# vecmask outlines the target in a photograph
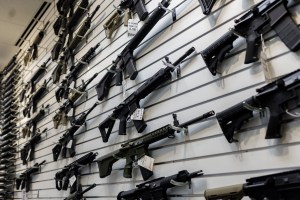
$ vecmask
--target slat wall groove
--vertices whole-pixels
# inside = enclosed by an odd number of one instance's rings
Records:
[[[227,56],[223,64],[226,70],[222,77],[213,77],[205,66],[199,52],[224,34],[233,24],[233,20],[239,17],[258,0],[245,3],[246,0],[229,0],[218,2],[214,8],[211,16],[203,16],[198,0],[172,0],[170,8],[176,7],[180,12],[176,21],[172,22],[170,14],[166,14],[163,18],[139,46],[134,53],[139,75],[135,81],[130,81],[126,75],[127,96],[141,86],[151,75],[164,66],[161,61],[167,55],[173,62],[193,45],[198,51],[182,65],[182,76],[161,86],[150,95],[141,101],[141,106],[145,108],[144,118],[148,126],[142,135],[172,122],[172,113],[176,112],[181,123],[200,115],[212,109],[219,112],[255,94],[255,89],[264,85],[264,76],[259,63],[244,65],[245,42],[240,40],[234,44],[237,48]],[[190,127],[188,136],[178,132],[175,139],[166,139],[150,146],[151,155],[155,158],[154,177],[167,176],[176,173],[184,168],[190,171],[203,170],[205,175],[199,178],[194,179],[191,191],[186,187],[170,190],[170,199],[204,199],[203,193],[206,188],[217,187],[244,182],[246,178],[297,168],[299,164],[299,147],[300,139],[298,119],[288,119],[284,122],[283,139],[269,141],[264,139],[267,122],[266,117],[261,120],[257,117],[249,122],[236,136],[241,141],[237,144],[229,144],[224,137],[215,117]],[[42,167],[39,175],[33,176],[32,189],[29,193],[29,199],[61,199],[68,196],[68,191],[59,191],[55,189],[54,175],[67,164],[91,151],[98,152],[100,156],[120,148],[120,144],[128,139],[140,136],[132,125],[128,123],[126,136],[117,135],[118,123],[116,123],[108,143],[103,143],[98,128],[98,124],[105,119],[124,98],[120,87],[116,87],[113,82],[108,97],[87,117],[87,126],[82,128],[75,134],[76,140],[76,157],[64,159],[60,157],[56,163],[52,159],[52,147],[68,127],[53,128],[52,118],[61,104],[57,103],[55,99],[55,92],[58,87],[52,84],[48,92],[38,104],[38,110],[42,105],[50,104],[50,111],[37,126],[42,130],[48,127],[48,132],[36,146],[35,160],[27,166],[31,166],[36,162],[47,160],[46,165]],[[100,3],[101,7],[94,19],[91,36],[87,40],[76,52],[76,59],[80,58],[93,46],[100,42],[100,49],[97,55],[78,77],[77,84],[81,79],[88,80],[94,73],[99,72],[98,76],[88,87],[88,99],[82,98],[76,105],[76,116],[83,112],[88,110],[97,99],[95,87],[118,54],[129,41],[125,28],[122,23],[112,40],[107,40],[102,26],[114,10],[113,5],[117,5],[118,1],[108,1],[96,0],[91,7],[90,12]],[[87,199],[115,199],[118,192],[132,188],[143,180],[138,169],[134,169],[133,178],[129,179],[123,178],[124,159],[114,164],[111,176],[100,180],[96,163],[82,170],[81,182],[84,188],[96,182],[97,187],[87,193]],[[269,47],[268,60],[276,77],[280,76],[296,69],[299,64],[299,53],[290,52],[272,31],[265,38],[266,45]],[[47,47],[47,51],[40,49],[40,54],[37,60],[22,68],[34,72],[50,55],[56,38],[51,27],[56,18],[53,4],[44,16],[43,20],[52,22],[48,32],[41,44],[42,47]],[[300,25],[299,4],[295,4],[291,9],[295,22]],[[150,13],[155,9],[159,1],[155,0],[148,0],[146,7]],[[26,169],[19,157],[16,163],[18,174]],[[43,78],[49,78],[57,63],[52,62],[48,68],[48,72]],[[31,73],[23,71],[23,78],[26,83],[30,79]],[[19,139],[19,149],[23,147],[27,139]],[[15,199],[21,199],[21,192],[16,190]],[[34,30],[29,37],[33,39],[39,30]],[[25,42],[21,48],[25,51],[30,45]],[[19,124],[23,127],[28,119],[22,119]],[[41,79],[38,84],[43,83]]]

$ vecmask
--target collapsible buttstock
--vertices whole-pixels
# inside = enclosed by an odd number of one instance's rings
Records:
[[[204,15],[208,15],[210,14],[213,7],[216,2],[216,0],[199,0],[200,5],[202,9]]]
[[[102,160],[97,160],[97,162],[99,170],[100,178],[102,178],[106,177],[111,174],[113,164],[117,161],[119,160],[116,158],[112,155],[112,156],[106,158]]]
[[[101,123],[100,123],[98,127],[102,137],[103,142],[108,142],[109,137],[110,137],[111,132],[115,122],[115,119],[113,119],[109,116],[106,120]],[[107,132],[106,130],[107,128]]]

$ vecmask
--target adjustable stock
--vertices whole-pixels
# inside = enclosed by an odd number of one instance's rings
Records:
[[[200,5],[202,9],[204,15],[208,15],[210,14],[213,7],[217,0],[199,0]]]
[[[114,119],[110,116],[107,118],[101,123],[100,123],[98,127],[100,131],[102,138],[103,142],[108,142],[108,140],[110,136],[112,129],[115,123],[115,119]],[[126,128],[126,123],[125,125],[125,130]],[[107,128],[107,132],[106,130]]]
[[[112,167],[115,162],[119,160],[120,159],[115,158],[112,154],[111,156],[107,157],[106,158],[97,160],[97,162],[99,170],[100,178],[104,178],[110,175],[112,170]]]

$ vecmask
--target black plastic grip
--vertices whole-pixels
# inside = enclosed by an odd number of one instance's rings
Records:
[[[206,65],[210,71],[213,75],[216,75],[218,66],[224,59],[224,58],[228,52],[229,53],[232,49],[233,47],[233,43],[238,37],[232,31],[226,32],[223,36],[213,43],[200,53]]]
[[[247,37],[247,43],[245,59],[244,63],[247,64],[255,62],[259,60],[258,54],[259,54],[261,43],[261,36],[254,32],[252,34]]]
[[[240,103],[235,105],[219,113],[217,113],[216,117],[222,130],[224,135],[229,143],[236,142],[238,141],[234,138],[234,133],[239,130],[244,122],[249,119],[253,117],[253,112],[250,110],[246,109],[243,102],[242,102]],[[244,102],[250,105],[255,107],[256,106],[252,96],[246,100]]]
[[[210,14],[213,7],[216,2],[216,0],[199,0],[200,5],[202,9],[204,15],[208,15]]]
[[[126,135],[126,129],[127,119],[125,117],[121,117],[123,118],[120,118],[119,127],[119,132],[118,130],[119,134],[120,135]]]
[[[148,12],[145,6],[145,0],[134,0],[134,3],[135,7],[134,5],[135,10],[134,8],[135,11],[138,15],[140,20],[143,21],[147,18],[149,13]]]
[[[131,58],[127,60],[126,66],[126,70],[131,80],[135,80],[136,76],[137,78],[138,72],[136,68],[136,64],[134,58],[133,60],[133,56],[131,57],[129,57]]]
[[[297,25],[292,19],[287,9],[284,4],[280,4],[280,6],[275,7],[269,14],[269,16],[271,20],[271,27],[273,28],[280,38],[289,49],[294,52],[299,50],[300,48],[300,30]]]

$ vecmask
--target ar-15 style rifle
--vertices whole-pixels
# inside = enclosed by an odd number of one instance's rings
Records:
[[[40,31],[34,40],[32,44],[28,50],[27,51],[26,55],[24,57],[24,63],[26,67],[28,63],[31,59],[34,60],[38,57],[38,47],[43,39],[46,32],[48,26],[50,22],[48,21],[44,26],[43,30]]]
[[[19,49],[19,51],[15,54],[4,68],[4,74],[6,74],[10,72],[13,68],[17,62],[16,63],[17,57],[22,50],[23,49]]]
[[[153,199],[166,200],[168,199],[167,194],[167,190],[170,188],[177,187],[175,186],[191,185],[191,179],[197,177],[201,176],[203,175],[202,170],[196,172],[190,173],[186,170],[184,170],[177,172],[179,173],[168,177],[163,177],[148,181],[143,183],[136,186],[138,188],[127,191],[123,191],[118,194],[117,199],[120,200],[135,200],[133,199],[146,200]]]
[[[66,38],[66,32],[65,30],[59,35],[59,39],[58,40],[53,47],[52,51],[51,52],[51,57],[53,61],[56,61],[58,58],[60,54],[63,50],[64,44],[65,46]]]
[[[39,112],[32,117],[26,124],[26,125],[22,130],[22,135],[24,139],[27,136],[34,136],[36,132],[37,124],[45,115],[46,114],[46,110],[50,107],[49,106],[48,104],[46,107],[42,107]],[[32,128],[32,132],[31,130]]]
[[[281,129],[282,119],[285,114],[293,116],[290,111],[297,108],[300,102],[300,98],[299,94],[300,90],[300,69],[286,75],[279,79],[263,87],[256,90],[259,93],[247,99],[242,102],[227,109],[217,114],[216,116],[220,126],[225,136],[229,143],[235,142],[239,141],[234,138],[234,132],[239,131],[243,123],[247,121],[253,117],[253,111],[257,110],[261,112],[268,108],[270,115],[265,139],[281,138]]]
[[[233,48],[233,42],[240,36],[245,38],[247,43],[245,62],[247,64],[258,61],[259,57],[258,55],[260,47],[262,43],[261,39],[263,35],[272,30],[274,30],[287,47],[292,51],[297,51],[300,47],[300,30],[297,25],[292,19],[287,9],[288,0],[264,0],[254,6],[243,16],[235,21],[235,27],[232,29],[204,50],[201,53],[202,57],[211,73],[216,76],[219,66],[224,59],[224,58]]]
[[[67,190],[70,182],[69,180],[73,175],[76,178],[71,187],[70,192],[71,193],[75,192],[76,191],[77,181],[78,181],[77,177],[79,174],[79,170],[86,165],[91,164],[94,160],[98,154],[99,153],[95,153],[91,152],[76,160],[70,164],[66,166],[60,171],[58,171],[55,175],[56,189],[59,190]]]
[[[247,196],[248,197],[254,200],[262,200],[266,199],[273,200],[294,200],[299,198],[300,194],[300,170],[293,170],[295,171],[290,171],[279,173],[263,176],[247,179],[246,183],[242,184],[212,189],[206,189],[204,195],[207,200],[240,200]]]
[[[45,160],[39,164],[37,163],[36,162],[33,166],[26,170],[22,173],[21,174],[19,178],[16,178],[16,189],[22,189],[26,188],[26,192],[28,192],[30,189],[31,176],[35,173],[39,171],[41,165],[42,165],[47,161]]]
[[[112,66],[100,81],[96,87],[98,95],[98,100],[103,100],[103,98],[107,96],[110,87],[113,79],[116,75],[116,85],[122,85],[123,73],[125,71],[127,71],[131,80],[135,79],[138,73],[136,69],[136,64],[133,56],[133,52],[147,35],[157,23],[163,16],[167,10],[165,8],[169,6],[171,0],[163,0],[160,4],[153,12],[142,27],[137,33],[130,41],[123,50],[118,56],[116,60],[114,61]]]
[[[82,82],[82,84],[79,88],[75,90],[73,89],[72,91],[73,93],[70,98],[66,101],[64,103],[59,109],[59,110],[53,118],[54,128],[57,129],[60,124],[64,125],[65,126],[67,125],[68,119],[67,115],[69,111],[73,108],[74,108],[74,103],[84,94],[87,87],[97,76],[99,74],[97,73],[86,82]]]
[[[44,80],[44,82],[42,86],[30,97],[30,99],[25,108],[23,111],[23,115],[24,117],[26,116],[30,117],[30,114],[32,108],[33,113],[35,112],[37,108],[36,107],[39,100],[44,96],[47,91],[47,84],[50,82],[51,78],[47,79],[49,80]]]
[[[62,150],[62,157],[65,158],[66,158],[67,154],[67,149],[69,149],[69,153],[70,157],[74,157],[76,153],[75,150],[75,140],[74,135],[80,127],[84,124],[85,124],[87,116],[89,115],[98,104],[99,103],[95,103],[86,113],[84,112],[81,114],[79,118],[73,120],[71,124],[72,126],[66,131],[52,150],[53,156],[54,161],[57,161],[59,155]]]
[[[92,13],[86,18],[84,22],[80,28],[77,32],[76,35],[70,43],[67,48],[67,52],[68,50],[70,53],[74,50],[75,50],[78,45],[82,40],[83,36],[84,38],[86,34],[89,29],[90,29],[92,20],[95,15],[99,9],[100,7],[100,5],[98,5]],[[67,57],[68,59],[68,56]]]
[[[139,102],[151,93],[157,88],[168,81],[172,79],[172,73],[179,64],[191,54],[196,50],[192,47],[182,56],[178,60],[173,63],[170,62],[168,57],[166,57],[167,67],[161,69],[155,74],[150,78],[140,87],[115,108],[112,114],[105,119],[104,121],[100,123],[98,127],[102,136],[103,143],[108,141],[110,135],[116,119],[120,119],[119,130],[119,135],[126,135],[126,125],[128,117],[132,115],[136,110],[136,109],[140,108]],[[139,120],[133,120],[134,125],[140,134],[147,126],[143,119]],[[96,88],[98,95],[98,99],[102,99],[104,93],[101,93],[102,89]]]
[[[32,161],[34,158],[34,153],[36,144],[41,140],[41,134],[46,132],[47,130],[47,128],[42,131],[43,132],[38,132],[34,135],[31,138],[24,146],[21,150],[20,152],[21,154],[21,160],[23,161],[23,165],[25,165],[27,164],[27,160]]]
[[[69,32],[73,32],[74,28],[76,28],[84,14],[87,10],[89,6],[89,0],[81,0],[81,1],[77,8],[71,17],[68,21],[67,28]]]
[[[40,67],[39,65],[39,68],[33,76],[31,77],[30,82],[31,89],[31,93],[35,92],[35,89],[36,81],[38,81],[43,74],[47,71],[47,65],[51,59],[52,58],[48,58]]]
[[[71,194],[66,198],[63,200],[81,200],[83,199],[83,195],[87,192],[97,186],[95,185],[97,184],[94,184],[90,186],[84,190],[82,190],[82,186],[80,185],[77,191]]]
[[[125,12],[124,23],[125,27],[126,26],[128,25],[128,21],[131,17],[133,14],[133,12],[137,12],[138,15],[140,20],[143,21],[147,18],[149,13],[148,12],[145,6],[145,0],[121,0],[121,1],[115,12],[113,14],[106,22],[103,26],[105,30],[106,38],[111,39],[111,37],[113,33],[118,27],[121,21],[122,16]]]
[[[175,138],[175,132],[183,129],[187,129],[187,127],[193,124],[198,123],[203,120],[214,115],[214,111],[210,111],[201,116],[193,119],[182,124],[179,124],[178,120],[176,115],[173,115],[174,119],[174,125],[167,125],[160,128],[154,131],[142,136],[128,141],[128,142],[121,144],[121,148],[115,151],[101,157],[96,160],[98,165],[99,169],[100,178],[104,178],[111,174],[112,169],[112,165],[120,159],[126,159],[126,163],[124,169],[123,176],[126,178],[132,178],[132,171],[134,162],[140,159],[145,155],[149,156],[149,145],[156,142],[166,138]],[[141,168],[141,173],[145,181],[153,174],[152,171],[145,170]]]
[[[99,46],[100,46],[100,42],[93,47],[88,50],[84,56],[80,59],[76,65],[71,68],[69,73],[62,82],[62,84],[55,94],[58,102],[63,98],[67,99],[69,95],[69,88],[72,83],[75,82],[78,76],[85,66],[89,64],[92,59],[96,56],[96,51]]]

